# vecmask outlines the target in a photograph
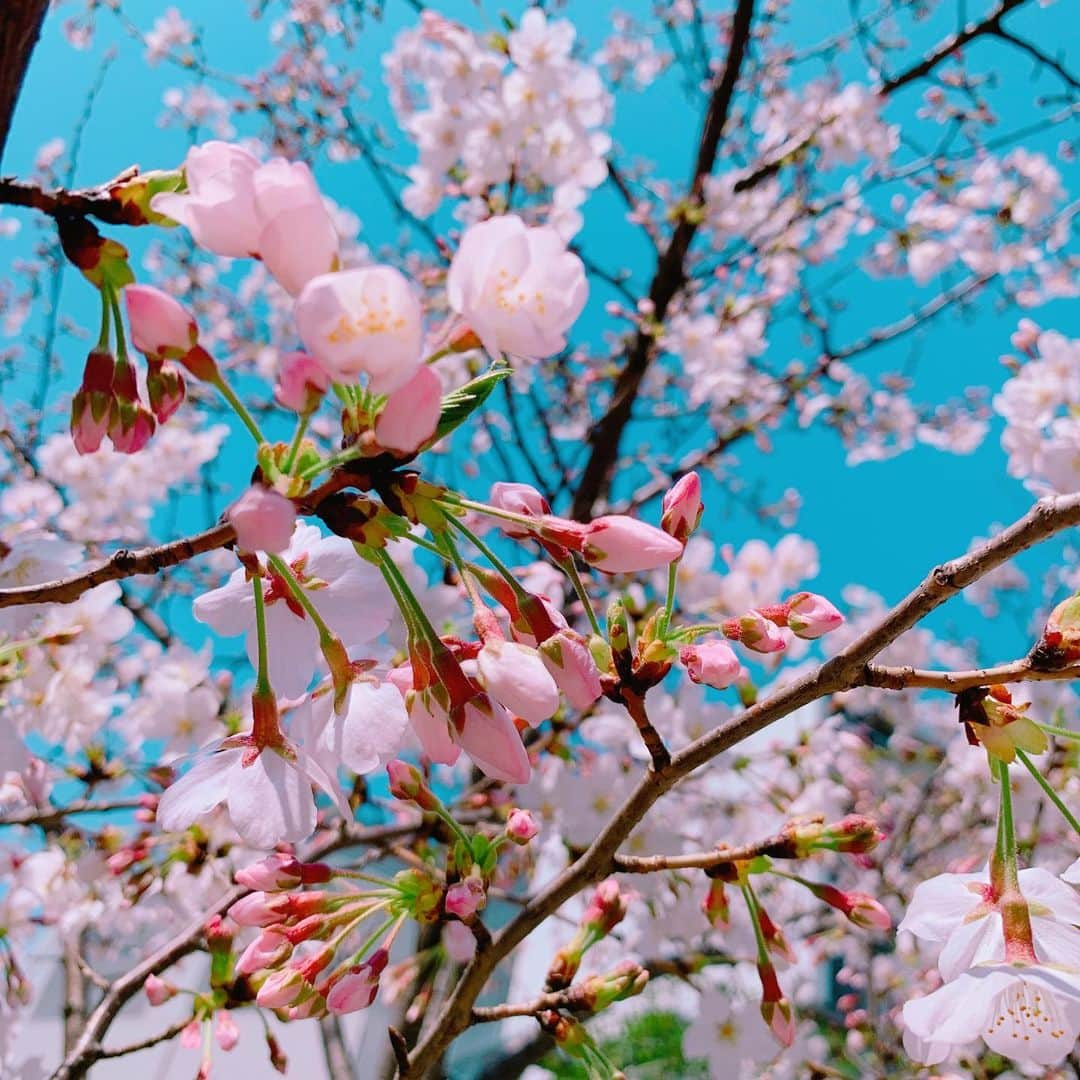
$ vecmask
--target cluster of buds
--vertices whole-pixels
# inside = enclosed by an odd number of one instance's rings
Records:
[[[762,854],[772,858],[789,859],[802,859],[818,851],[830,851],[863,856],[874,850],[885,837],[873,820],[862,815],[851,814],[831,823],[825,823],[822,815],[794,818],[785,824],[775,841],[762,849]]]
[[[235,963],[235,975],[247,978],[256,992],[257,1005],[281,1011],[283,1018],[294,1019],[350,1012],[368,1007],[375,999],[381,974],[387,964],[390,946],[405,918],[430,919],[441,901],[441,888],[431,876],[415,870],[404,870],[382,888],[364,891],[355,889],[295,891],[309,884],[323,884],[349,874],[322,864],[303,863],[289,855],[277,853],[237,872],[237,881],[261,888],[233,904],[228,913],[233,923],[260,930]],[[344,946],[366,919],[382,910],[397,918],[393,926],[370,955],[363,955],[374,940],[354,954]]]
[[[1046,733],[1026,714],[1029,704],[1014,705],[1010,691],[1004,685],[996,684],[989,687],[973,687],[958,693],[956,700],[960,720],[970,745],[982,745],[988,756],[1009,764],[1015,759],[1018,749],[1031,754],[1039,754],[1046,750],[1048,743]]]
[[[549,968],[546,983],[549,990],[565,989],[572,983],[580,967],[585,952],[594,945],[608,936],[627,914],[627,898],[621,891],[616,878],[608,878],[597,887],[583,915],[573,938],[558,950]]]
[[[787,627],[799,638],[813,640],[837,629],[844,621],[843,616],[827,599],[814,593],[800,592],[779,604],[763,606],[727,620],[721,626],[725,637],[739,642],[753,651],[766,654],[782,651],[786,646],[786,640],[779,628]]]

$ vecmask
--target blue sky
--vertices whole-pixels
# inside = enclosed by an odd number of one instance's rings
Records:
[[[1023,514],[1032,497],[1005,473],[997,425],[981,450],[969,457],[955,457],[922,447],[887,462],[845,467],[843,449],[831,434],[780,432],[772,456],[741,448],[742,469],[751,485],[764,482],[771,500],[792,486],[805,498],[796,530],[818,542],[822,552],[821,590],[834,593],[849,581],[859,581],[895,600],[941,559],[962,553],[973,535]],[[107,51],[115,48],[85,128],[74,178],[79,185],[104,180],[134,161],[146,168],[171,166],[181,161],[188,141],[183,130],[158,128],[163,92],[188,76],[167,64],[147,69],[139,46],[107,11],[99,14],[97,39],[89,50],[77,53],[60,37],[59,25],[70,9],[63,7],[49,21],[32,65],[4,163],[4,172],[28,173],[37,147],[53,136],[71,140]],[[975,321],[961,322],[947,315],[916,341],[909,339],[863,360],[868,371],[897,369],[916,356],[918,385],[926,398],[958,396],[968,384],[999,385],[1004,375],[999,363],[1019,313],[982,305]],[[683,183],[692,156],[696,114],[674,78],[666,78],[644,94],[622,95],[618,101],[614,138],[632,154],[656,161],[659,173]],[[205,29],[209,63],[233,71],[251,71],[269,56],[269,20],[250,21],[247,3],[186,0],[182,12]],[[374,247],[394,241],[399,229],[374,189],[365,165],[358,163],[319,169],[326,192],[361,216],[365,240]],[[417,17],[402,0],[389,0],[385,23],[369,22],[347,61],[359,67],[368,98],[362,111],[395,130],[381,78],[380,59],[396,31]],[[849,311],[838,320],[840,342],[857,336],[867,319],[885,323],[931,295],[931,291],[863,278],[848,287]],[[1029,60],[993,41],[972,45],[979,69],[995,69],[1004,91],[996,96],[1005,131],[1030,114],[1034,94]],[[643,284],[651,272],[646,249],[627,247],[622,205],[609,191],[599,190],[587,205],[584,244],[596,251],[619,251]],[[1067,2],[1019,13],[1008,25],[1066,53],[1080,42],[1080,22],[1066,17]],[[821,38],[847,20],[848,4],[795,1],[791,37],[798,44]],[[763,531],[747,514],[714,503],[706,524],[719,541],[737,543]],[[580,2],[569,7],[582,39],[594,49],[610,29],[610,5]],[[69,273],[62,298],[62,310],[89,325],[94,321],[91,291]],[[1043,325],[1080,335],[1077,303],[1056,302],[1034,314]],[[1026,644],[1016,627],[1000,625],[985,632],[989,654],[1010,654]],[[769,362],[779,368],[805,348],[796,335],[779,330],[770,336]],[[596,342],[609,325],[594,301],[578,330]],[[890,104],[889,118],[901,122],[917,107],[921,91],[915,87]],[[441,12],[484,26],[474,4],[462,0],[436,5]],[[144,29],[169,5],[144,2],[127,6]],[[33,231],[26,228],[16,240],[0,241],[0,263],[25,250]],[[934,43],[951,27],[933,21],[917,31],[915,44]],[[953,605],[941,626],[956,620],[974,632],[973,612]],[[1025,145],[1052,153],[1063,131],[1028,139]],[[73,389],[82,355],[72,355],[65,386]],[[841,61],[844,72],[861,72],[862,60],[852,54]],[[649,5],[634,0],[619,7],[640,11]],[[400,161],[411,161],[410,147],[399,146]],[[1057,90],[1046,78],[1037,87]],[[1075,190],[1075,174],[1065,182]]]

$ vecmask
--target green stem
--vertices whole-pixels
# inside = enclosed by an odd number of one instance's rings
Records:
[[[475,610],[485,609],[485,605],[474,580],[467,567],[456,545],[448,532],[436,534],[436,544],[445,549],[444,559],[448,557],[455,567],[472,604]]]
[[[329,628],[306,592],[295,576],[288,564],[278,555],[268,554],[266,558],[277,574],[281,576],[300,605],[311,619],[319,634],[320,645],[337,638]]]
[[[455,834],[459,841],[461,841],[471,856],[472,850],[471,840],[461,827],[446,808],[441,805],[433,811],[438,817],[444,821]]]
[[[117,340],[117,359],[123,364],[128,364],[128,353],[121,311],[116,295],[110,288],[108,294],[108,303],[112,310]]]
[[[999,784],[1000,792],[999,822],[1000,838],[1000,854],[1002,870],[1002,886],[1006,889],[1018,889],[1018,864],[1010,780],[1007,763],[994,758],[995,769]]]
[[[258,444],[262,446],[266,441],[256,422],[234,391],[220,374],[213,380],[213,384],[241,421]]]
[[[1023,750],[1016,749],[1017,757],[1036,781],[1049,799],[1063,816],[1075,833],[1080,834],[1080,823],[1068,808],[1059,795]]]
[[[760,923],[758,902],[751,886],[747,883],[742,883],[740,888],[748,908],[757,946],[759,963],[771,965],[768,949]]]
[[[568,554],[566,559],[559,563],[560,567],[567,574],[584,609],[593,631],[599,638],[604,636],[587,591],[578,571],[572,555]]]
[[[103,284],[101,288],[102,317],[97,348],[102,351],[108,350],[110,341],[111,311],[111,304],[110,300],[111,290],[107,284]]]
[[[412,614],[414,625],[419,633],[433,641],[439,641],[438,634],[390,555],[383,548],[377,552],[383,574],[395,595],[406,619]]]
[[[724,633],[724,624],[709,623],[679,628],[667,636],[669,640],[678,641],[692,641],[696,638],[709,633]]]
[[[1044,732],[1057,738],[1062,738],[1076,740],[1080,740],[1080,731],[1074,730],[1064,727],[1036,722],[1036,725]]]
[[[674,607],[677,586],[678,568],[681,560],[677,560],[669,565],[668,570],[667,590],[664,607],[660,617],[658,632],[660,640],[666,640],[667,633]]]
[[[262,576],[258,575],[252,578],[255,612],[257,637],[258,659],[256,685],[256,692],[262,694],[270,694],[271,688],[268,671],[267,636]]]
[[[284,473],[291,474],[295,462],[311,419],[312,413],[305,413],[300,416],[295,433],[288,450],[282,469]]]
[[[362,449],[358,444],[354,445],[309,466],[300,472],[299,476],[305,480],[311,479],[327,469],[331,469],[356,459],[362,456]]]
[[[528,595],[509,568],[503,563],[489,546],[478,536],[454,515],[443,510],[445,518],[450,525],[455,528],[490,562],[493,567],[507,582],[518,599],[527,599]]]

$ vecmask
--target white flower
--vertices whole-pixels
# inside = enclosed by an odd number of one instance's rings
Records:
[[[1036,965],[995,964],[973,968],[929,995],[906,1003],[903,1009],[905,1050],[916,1060],[929,1066],[941,1062],[955,1048],[980,1038],[993,1050],[1017,1062],[1048,1066],[1060,1062],[1073,1050],[1080,1031],[1080,973]]]
[[[683,1052],[687,1058],[704,1058],[709,1062],[710,1076],[719,1080],[734,1080],[756,1074],[756,1066],[777,1056],[780,1048],[764,1021],[756,1004],[735,1002],[727,993],[709,988],[699,998],[697,1014],[683,1036]]]
[[[950,981],[972,966],[1003,961],[1005,957],[1005,941],[1002,920],[985,873],[975,874],[943,874],[922,883],[916,889],[907,913],[898,928],[928,941],[944,943],[937,963],[942,977]],[[1080,905],[1080,898],[1074,889],[1046,870],[1030,867],[1019,872],[1020,889],[1028,903],[1036,955],[1048,962],[1060,963],[1080,968]]]
[[[287,562],[323,618],[349,651],[374,639],[388,627],[393,608],[392,600],[377,570],[360,558],[349,541],[337,537],[323,538],[315,526],[299,524],[282,558]],[[264,579],[269,676],[276,692],[283,697],[298,698],[308,689],[319,652],[317,631],[284,583],[270,574],[269,584]],[[194,616],[224,636],[246,635],[247,653],[254,667],[257,662],[258,647],[252,585],[241,568],[221,587],[195,599]]]

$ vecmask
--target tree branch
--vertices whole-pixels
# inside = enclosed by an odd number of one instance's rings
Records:
[[[893,690],[921,688],[957,692],[970,688],[998,684],[1039,681],[1080,679],[1080,665],[1053,670],[1046,670],[1033,666],[1030,656],[1008,663],[986,668],[954,671],[939,671],[919,669],[910,666],[896,667],[868,664],[861,681],[863,685]]]
[[[133,550],[122,549],[114,553],[106,563],[92,570],[60,580],[24,587],[0,589],[0,608],[29,604],[55,602],[72,603],[89,590],[103,583],[139,575],[150,575],[189,560],[198,555],[226,546],[235,540],[235,530],[230,523],[220,523],[203,532],[159,546]]]
[[[127,180],[139,174],[135,167],[125,171],[119,178],[99,187],[80,190],[55,189],[48,192],[39,186],[13,177],[0,177],[0,204],[16,206],[34,209],[54,218],[93,217],[105,223],[117,225],[132,224],[128,213],[122,204],[111,196],[109,188],[120,179]]]
[[[1023,517],[969,554],[935,568],[919,586],[875,624],[818,669],[789,684],[681,750],[664,770],[648,772],[584,853],[535,896],[494,939],[491,947],[475,957],[462,973],[453,993],[429,1028],[427,1035],[413,1052],[402,1080],[419,1080],[437,1062],[451,1042],[471,1024],[473,1004],[499,962],[549,916],[590,882],[600,879],[612,870],[617,850],[656,801],[681,780],[725,750],[815,700],[859,684],[871,659],[956,593],[1037,542],[1080,522],[1080,495],[1042,499]]]
[[[31,55],[39,37],[43,21],[49,5],[48,0],[5,0],[0,17],[0,160],[2,160],[14,112]]]

